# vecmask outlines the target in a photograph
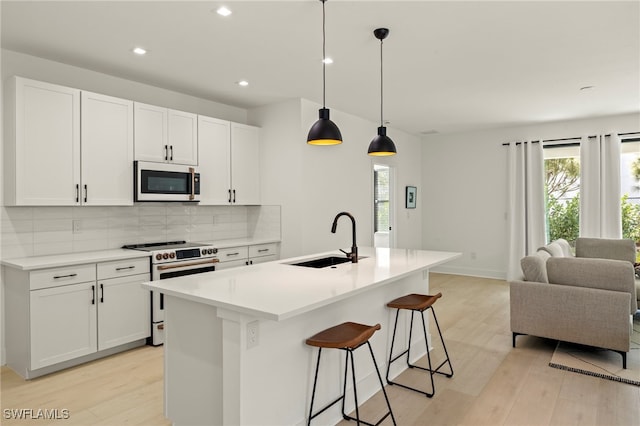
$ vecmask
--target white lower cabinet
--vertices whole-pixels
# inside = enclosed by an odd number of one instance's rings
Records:
[[[36,290],[30,292],[30,369],[34,370],[95,352],[97,339],[95,293],[95,282],[90,282]],[[6,326],[11,327],[10,321]]]
[[[150,297],[149,292],[141,287],[139,283],[150,280],[149,275],[135,276],[99,280],[96,288],[98,292],[97,299],[98,303],[97,322],[98,337],[97,344],[98,351],[107,349],[150,336],[150,314],[149,307]]]
[[[216,265],[216,270],[222,270],[242,266],[263,263],[279,259],[279,243],[267,243],[265,244],[252,245],[246,246],[230,247],[218,250],[218,257],[221,262]]]
[[[30,378],[113,353],[115,351],[127,349],[126,345],[133,342],[144,343],[144,339],[150,335],[150,293],[139,284],[150,280],[148,257],[132,259],[30,271],[6,268],[5,275],[7,365],[26,378]]]

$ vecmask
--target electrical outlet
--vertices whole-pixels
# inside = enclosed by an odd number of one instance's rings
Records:
[[[247,349],[258,346],[259,342],[259,321],[257,320],[251,322],[247,324]]]
[[[78,234],[81,233],[81,221],[79,220],[73,220],[72,223],[73,232],[74,234]]]

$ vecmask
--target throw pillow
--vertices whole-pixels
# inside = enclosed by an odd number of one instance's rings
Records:
[[[521,259],[521,266],[524,276],[525,281],[529,281],[546,283],[550,282],[548,280],[546,268],[546,258],[537,254],[527,256]]]

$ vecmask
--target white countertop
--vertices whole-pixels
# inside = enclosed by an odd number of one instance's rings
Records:
[[[0,260],[0,264],[6,266],[24,270],[34,270],[68,266],[99,262],[111,261],[134,258],[149,257],[151,253],[137,250],[119,249],[106,250],[83,252],[67,253],[51,255],[26,257]],[[241,239],[235,239],[201,242],[203,243],[210,244],[217,248],[222,248],[279,242],[279,239],[264,239],[245,238]]]
[[[332,267],[318,269],[291,265],[290,263],[329,255],[344,256],[341,252],[329,252],[269,262],[248,267],[206,273],[144,283],[144,287],[164,294],[218,307],[260,318],[281,321],[399,279],[419,271],[425,270],[460,257],[462,253],[404,249],[387,249],[359,248],[359,256],[367,256],[355,264],[345,263]]]
[[[145,257],[149,257],[150,253],[136,250],[118,249],[112,249],[110,250],[93,251],[87,252],[67,253],[56,255],[38,256],[10,259],[5,259],[1,261],[2,265],[23,270],[33,270],[60,267],[83,264]]]

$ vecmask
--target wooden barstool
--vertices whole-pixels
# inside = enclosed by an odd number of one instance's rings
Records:
[[[341,400],[342,400],[342,414],[344,419],[349,420],[355,420],[358,424],[362,423],[367,425],[374,426],[380,424],[384,419],[390,415],[394,425],[396,424],[378,367],[369,340],[374,333],[381,328],[380,323],[374,326],[370,326],[351,322],[346,322],[339,325],[329,328],[314,335],[306,340],[307,345],[318,347],[318,354],[313,388],[308,420],[307,425],[310,425],[311,420]],[[388,408],[388,412],[375,424],[370,423],[360,420],[356,387],[356,382],[353,355],[354,350],[367,343],[381,386]],[[341,396],[314,414],[313,409],[321,352],[323,348],[332,348],[346,351],[343,392]],[[356,416],[355,418],[348,416],[345,412],[345,398],[348,366],[350,362],[351,367]]]
[[[435,295],[410,294],[396,299],[388,303],[387,307],[397,309],[388,365],[387,366],[386,379],[388,384],[395,385],[421,393],[430,398],[435,394],[435,389],[433,377],[434,374],[441,374],[449,378],[453,376],[453,369],[434,310],[433,305],[443,295],[439,293]],[[406,353],[406,363],[409,368],[416,368],[430,372],[431,392],[424,391],[396,382],[390,381],[389,376],[390,364]],[[410,363],[410,354],[414,312],[420,312],[422,317],[422,321],[425,343],[427,346],[427,356],[429,368],[426,368],[416,365]],[[433,369],[428,345],[427,332],[424,315],[424,311],[431,309],[444,350],[446,358],[437,368]],[[411,310],[411,321],[409,335],[409,342],[406,350],[394,357],[393,356],[393,349],[400,310]],[[444,373],[439,371],[445,364],[449,365],[450,373]]]

